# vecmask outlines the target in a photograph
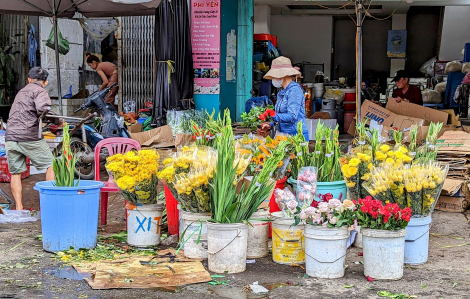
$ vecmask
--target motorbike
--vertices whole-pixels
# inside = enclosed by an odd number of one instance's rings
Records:
[[[95,155],[94,150],[96,145],[103,139],[113,137],[131,137],[123,121],[115,108],[112,104],[104,103],[108,92],[118,84],[116,83],[104,89],[96,92],[89,96],[86,100],[74,113],[83,110],[93,109],[97,112],[82,120],[79,124],[69,124],[71,138],[70,143],[71,149],[75,154],[77,158],[77,162],[75,168],[75,175],[81,179],[86,180],[94,179],[95,173]],[[102,149],[100,153],[100,164],[105,161],[108,154],[106,149]],[[94,120],[99,114],[100,118],[99,126],[93,125]],[[49,127],[51,133],[56,133],[61,129]],[[57,148],[57,154],[60,155],[61,143]]]

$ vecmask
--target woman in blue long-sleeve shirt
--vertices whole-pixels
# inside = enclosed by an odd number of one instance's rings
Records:
[[[305,108],[305,99],[302,87],[294,81],[296,77],[302,74],[292,66],[290,59],[281,56],[273,61],[270,71],[266,74],[264,78],[271,79],[274,86],[281,89],[278,93],[275,108],[276,115],[273,118],[274,122],[279,122],[280,133],[286,133],[292,135],[297,134],[297,123],[302,121],[302,130],[306,140],[309,140],[308,131],[306,123]]]

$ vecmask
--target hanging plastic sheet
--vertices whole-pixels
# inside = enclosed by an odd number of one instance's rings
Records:
[[[194,80],[191,43],[190,40],[190,22],[188,1],[184,0],[175,0],[169,1],[165,0],[157,7],[155,15],[155,55],[156,61],[155,66],[155,93],[154,108],[152,118],[152,122],[154,126],[161,126],[166,124],[166,113],[171,109],[189,109],[188,101],[183,99],[191,99],[193,95],[193,84]]]
[[[115,31],[118,27],[117,20],[113,19],[79,19],[79,22],[82,27],[87,33],[91,38],[97,42],[101,42],[111,33]]]

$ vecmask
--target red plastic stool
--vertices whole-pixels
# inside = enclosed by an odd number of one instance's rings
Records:
[[[269,209],[270,213],[281,211],[281,209],[280,209],[275,201],[274,192],[269,203]],[[287,179],[287,177],[284,177],[284,178],[276,182],[275,190],[276,189],[284,189]],[[269,238],[272,238],[272,224],[270,221],[269,226]]]
[[[168,230],[170,234],[175,235],[173,234],[179,235],[179,212],[177,208],[178,202],[174,197],[167,185],[166,182],[163,182],[164,186],[165,198],[167,212]]]

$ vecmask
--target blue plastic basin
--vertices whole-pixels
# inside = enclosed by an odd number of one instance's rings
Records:
[[[40,200],[42,231],[43,245],[44,250],[52,252],[60,251],[68,249],[72,247],[76,249],[82,248],[89,249],[96,247],[97,241],[98,216],[99,212],[100,190],[104,185],[102,182],[94,181],[80,181],[78,186],[74,187],[55,187],[53,181],[43,181],[36,184],[34,189],[40,192]]]

